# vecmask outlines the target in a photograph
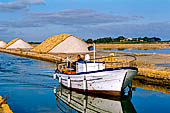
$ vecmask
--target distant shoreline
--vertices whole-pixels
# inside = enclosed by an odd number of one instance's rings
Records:
[[[113,48],[118,49],[126,48],[131,49],[162,49],[166,48],[170,49],[170,43],[168,44],[161,44],[157,43],[159,44],[96,44],[96,48],[99,49],[107,49],[105,48],[109,49]],[[90,46],[93,44],[88,44]]]

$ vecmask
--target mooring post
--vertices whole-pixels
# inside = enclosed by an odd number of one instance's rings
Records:
[[[53,75],[53,79],[56,79],[57,74],[55,72]]]
[[[87,81],[85,76],[84,75],[83,84],[83,90],[86,91],[87,87]]]
[[[53,90],[54,94],[56,94],[56,88],[55,86]]]
[[[59,83],[63,82],[62,81],[62,78],[60,74],[59,76]]]
[[[71,86],[71,80],[69,75],[68,80],[68,88],[72,87]]]

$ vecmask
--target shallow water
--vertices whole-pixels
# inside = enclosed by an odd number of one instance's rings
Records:
[[[170,64],[157,64],[155,65],[166,67],[170,67]]]
[[[59,87],[57,80],[53,80],[52,78],[53,70],[55,69],[55,65],[46,62],[19,57],[2,53],[0,53],[0,95],[4,97],[5,96],[9,97],[7,101],[14,113],[58,113],[62,112],[58,106],[57,107],[56,97],[53,91],[54,86],[55,87]],[[135,112],[142,113],[148,113],[152,112],[157,113],[170,113],[169,107],[170,105],[170,94],[163,93],[158,91],[147,90],[147,89],[136,88],[136,91],[133,91],[132,95],[132,99],[130,101],[132,104],[134,108]],[[129,104],[125,102],[125,106],[129,107],[130,106]],[[73,110],[71,111],[74,113],[77,111]],[[168,90],[170,89],[165,88]],[[112,106],[115,107],[117,106]]]
[[[170,50],[166,50],[165,48],[165,50],[151,49],[129,49],[126,48],[122,49],[96,49],[98,50],[111,51],[121,51],[126,52],[139,53],[151,53],[164,54],[170,54]]]

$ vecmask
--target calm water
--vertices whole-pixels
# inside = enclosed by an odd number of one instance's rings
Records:
[[[157,64],[158,66],[169,67],[170,67],[170,64]]]
[[[7,101],[14,113],[58,113],[62,112],[58,106],[57,104],[56,97],[53,91],[54,86],[55,87],[59,88],[59,85],[57,81],[52,79],[52,75],[54,67],[54,65],[46,62],[35,60],[19,57],[2,53],[0,53],[0,95],[4,97],[5,96],[9,97]],[[124,104],[120,107],[126,108],[127,107],[133,107],[133,111],[139,113],[170,113],[169,107],[170,105],[170,94],[163,93],[158,91],[153,91],[145,89],[137,88],[135,89],[137,90],[132,93],[132,99],[128,101],[123,101]],[[109,99],[103,99],[107,101],[108,101],[112,103],[113,101]],[[77,111],[73,110],[71,111],[74,113]],[[100,106],[98,107],[102,108],[105,106]],[[87,98],[90,100],[91,96]],[[113,106],[111,107],[115,107],[117,106]]]
[[[98,50],[111,51],[121,51],[126,52],[139,53],[152,53],[165,54],[170,54],[170,50],[164,50],[150,49],[129,49],[126,48],[122,49],[96,49]]]

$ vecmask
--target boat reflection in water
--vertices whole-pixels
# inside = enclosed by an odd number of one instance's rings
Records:
[[[91,95],[78,93],[74,91],[72,91],[61,86],[58,89],[54,88],[54,92],[56,96],[56,102],[59,109],[63,112],[68,113],[72,112],[91,113],[136,113],[136,111],[132,103],[131,102],[132,92],[130,91],[129,90],[128,95],[119,96],[113,97],[115,96],[105,95]]]

